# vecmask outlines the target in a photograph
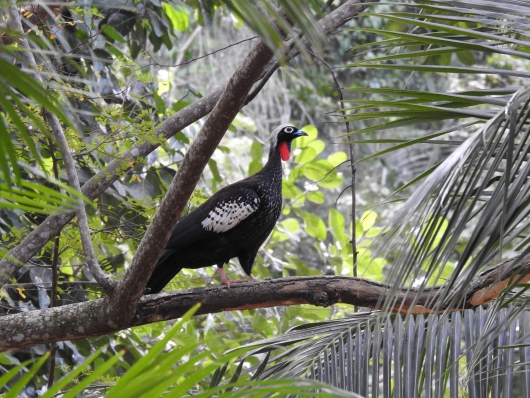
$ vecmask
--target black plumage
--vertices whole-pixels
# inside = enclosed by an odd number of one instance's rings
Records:
[[[226,187],[220,190],[199,207],[178,221],[147,285],[147,292],[151,294],[160,292],[182,268],[196,269],[208,266],[218,265],[222,280],[227,286],[234,281],[227,281],[222,266],[237,256],[245,273],[254,281],[251,269],[258,251],[260,247],[272,231],[280,215],[282,202],[282,172],[281,161],[289,158],[292,140],[307,134],[290,125],[281,125],[271,135],[271,146],[267,163],[258,173]]]

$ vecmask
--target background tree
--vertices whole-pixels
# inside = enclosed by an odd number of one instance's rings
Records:
[[[5,315],[0,321],[3,348],[19,348],[52,341],[108,334],[131,326],[179,317],[198,300],[204,300],[197,317],[179,325],[180,335],[200,341],[194,350],[208,348],[210,357],[188,362],[205,373],[190,384],[207,394],[207,386],[231,392],[223,383],[243,378],[311,377],[363,395],[432,391],[439,394],[465,380],[471,394],[510,392],[515,374],[521,375],[521,388],[526,392],[525,359],[526,320],[520,304],[499,310],[515,301],[508,288],[489,310],[449,316],[443,311],[475,307],[497,297],[508,282],[524,288],[525,242],[526,89],[517,89],[526,73],[487,65],[501,61],[513,66],[526,58],[524,29],[525,4],[497,5],[446,1],[417,5],[379,6],[353,31],[322,39],[368,6],[351,1],[341,4],[311,2],[307,7],[279,1],[280,11],[265,2],[258,11],[244,3],[190,3],[188,8],[168,3],[104,5],[108,8],[63,8],[50,27],[41,23],[51,10],[32,10],[18,27],[18,10],[11,4],[7,41],[26,31],[17,47],[4,47],[4,56],[30,75],[42,75],[47,92],[6,62],[6,98],[24,98],[13,106],[4,100],[5,142],[10,145],[3,163],[6,208],[2,210],[5,250],[2,263],[4,290]],[[273,126],[288,120],[309,126],[310,137],[297,143],[297,153],[284,182],[284,217],[258,260],[257,276],[276,278],[246,287],[197,289],[137,300],[176,219],[220,187],[258,170],[263,161],[261,143]],[[37,374],[34,384],[39,389],[103,346],[84,381],[108,385],[140,358],[156,337],[166,333],[161,323],[128,329],[112,337],[58,342],[59,368],[47,363],[52,372],[13,366],[11,375]],[[66,199],[59,191],[61,178],[75,187],[75,173],[82,184],[81,192],[96,204],[87,208],[84,246],[75,224],[68,224],[75,212],[40,216]],[[407,313],[441,313],[436,315],[400,318],[383,312],[362,313],[342,320],[351,308],[311,309],[300,307],[247,310],[251,308],[308,303],[327,306],[340,301]],[[239,364],[223,365],[222,351],[251,341],[250,348],[275,343],[258,349]],[[340,131],[348,121],[347,133],[364,134],[353,159],[348,145],[337,150],[331,143],[349,140]],[[2,356],[6,369],[29,356],[43,355],[43,345]],[[170,288],[205,285],[195,274],[181,273]],[[222,38],[239,45],[213,54],[205,43]],[[354,196],[339,193],[349,185],[342,178],[358,167]],[[261,35],[252,47],[245,30],[232,29],[243,20]],[[348,62],[344,49],[356,48],[355,68],[329,69]],[[14,49],[38,48],[34,62]],[[281,280],[279,276],[324,274],[338,275]],[[288,60],[300,51],[297,63],[278,66],[274,59]],[[384,220],[399,209],[396,221],[383,231]],[[334,113],[339,94],[344,100],[339,121]],[[186,390],[178,379],[167,379],[167,386],[178,384],[177,394]],[[66,176],[71,151],[77,172]],[[356,251],[359,280],[351,280]],[[231,84],[215,88],[223,72]],[[475,72],[503,78],[476,80]],[[217,372],[206,366],[217,358],[221,363]],[[290,350],[270,356],[279,343]],[[244,312],[210,314],[221,310],[241,308]],[[397,150],[409,151],[406,156],[387,156]],[[359,219],[350,226],[349,214],[356,213]],[[76,300],[80,304],[45,309]],[[61,134],[67,138],[69,148],[61,147]],[[82,207],[77,206],[77,221],[83,220]],[[396,195],[411,195],[404,205]],[[199,276],[211,277],[211,270],[201,270]],[[257,334],[273,340],[255,342]],[[165,195],[156,214],[153,206]],[[467,373],[459,373],[459,365],[467,365]],[[443,74],[458,72],[458,80]],[[122,346],[134,347],[120,355]],[[96,255],[89,254],[91,241]]]

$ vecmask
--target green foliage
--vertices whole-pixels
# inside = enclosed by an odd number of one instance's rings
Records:
[[[184,8],[178,5],[176,9],[173,5],[165,2],[162,5],[163,9],[167,16],[170,21],[173,28],[179,31],[184,31],[188,28],[189,20]]]
[[[255,381],[247,375],[241,376],[241,364],[238,372],[224,382],[223,377],[230,363],[237,357],[241,350],[229,352],[218,356],[208,349],[208,340],[218,340],[218,336],[196,340],[189,337],[182,331],[200,306],[199,303],[189,311],[157,342],[121,376],[109,383],[104,381],[103,375],[122,360],[125,350],[120,351],[105,360],[100,359],[104,347],[98,349],[82,363],[68,372],[50,388],[40,396],[44,398],[51,398],[59,394],[65,397],[76,397],[89,387],[93,390],[101,390],[106,397],[156,397],[160,396],[181,397],[193,392],[193,396],[209,397],[214,396],[224,397],[247,396],[252,389],[252,396],[263,396],[273,393],[277,396],[285,396],[289,395],[319,397],[350,397],[354,395],[322,383],[292,378],[273,381]],[[15,367],[0,377],[0,387],[6,392],[5,397],[16,397],[28,384],[31,379],[49,357],[46,353],[32,365],[30,360]],[[11,386],[7,387],[9,382],[28,365],[30,369]],[[224,344],[217,346],[217,351],[224,351],[231,347]],[[205,383],[212,376],[210,383]],[[264,325],[256,324],[256,328]],[[224,368],[223,374],[219,373]]]
[[[357,238],[358,276],[383,281],[400,262],[392,245],[385,245],[393,230],[383,228],[394,208],[371,199],[389,196],[383,203],[392,205],[398,193],[409,196],[412,184],[435,177],[444,154],[409,178],[407,183],[379,182],[381,165],[398,173],[394,155],[423,144],[423,148],[439,145],[440,140],[454,139],[489,120],[502,109],[516,89],[489,86],[500,75],[503,79],[526,78],[528,73],[508,62],[529,50],[519,36],[508,30],[491,33],[500,23],[484,25],[438,4],[425,9],[433,14],[412,12],[400,4],[399,13],[382,4],[380,11],[351,24],[363,24],[348,36],[343,34],[330,38],[326,59],[334,65],[350,63],[352,70],[340,70],[341,83],[355,81],[347,93],[346,117],[340,122],[351,121],[351,131],[340,139],[356,143],[358,195],[356,221],[351,220],[348,190],[340,192],[349,183],[349,158],[342,147],[331,146],[329,134],[339,130],[322,126],[328,121],[323,113],[333,110],[336,96],[327,73],[322,73],[316,64],[296,64],[297,71],[286,68],[278,84],[289,85],[282,95],[293,105],[293,123],[311,115],[319,125],[302,127],[310,135],[296,140],[283,184],[285,203],[281,219],[266,246],[259,254],[253,272],[259,279],[293,275],[351,275],[354,273],[351,238],[354,227]],[[20,93],[20,104],[0,100],[6,133],[0,136],[12,144],[5,157],[13,181],[17,179],[12,163],[15,158],[40,171],[39,174],[20,166],[21,185],[13,189],[9,200],[27,213],[1,208],[2,252],[20,242],[28,232],[43,220],[35,213],[53,211],[60,204],[73,203],[71,192],[62,202],[54,187],[69,188],[48,177],[56,165],[64,182],[64,165],[51,141],[33,90],[78,122],[74,127],[62,120],[83,183],[125,151],[145,144],[161,145],[144,161],[124,161],[119,166],[119,179],[88,208],[89,224],[99,262],[119,279],[130,262],[145,229],[203,121],[200,121],[167,140],[155,135],[160,122],[202,96],[214,82],[204,76],[218,76],[212,59],[191,63],[196,79],[190,79],[185,65],[168,68],[161,66],[185,63],[225,45],[215,33],[224,32],[218,18],[214,28],[197,40],[200,25],[209,27],[218,16],[238,26],[249,22],[273,46],[283,45],[276,30],[263,22],[279,16],[271,3],[191,1],[181,4],[159,1],[131,3],[122,9],[68,8],[73,17],[58,16],[53,27],[67,35],[59,40],[45,26],[28,35],[42,52],[38,62],[47,80],[45,88],[7,85],[10,79],[18,76],[8,74],[4,99]],[[232,356],[222,354],[259,338],[276,338],[294,326],[314,337],[312,326],[329,328],[329,323],[311,325],[311,322],[329,322],[331,317],[341,318],[352,309],[339,306],[333,308],[291,307],[197,316],[178,323],[178,329],[169,330],[169,322],[138,327],[110,337],[60,344],[58,354],[64,365],[55,369],[58,376],[54,393],[69,389],[71,397],[87,386],[111,385],[110,396],[184,395],[187,393],[202,396],[319,395],[314,390],[323,386],[288,379],[255,381],[268,374],[266,363],[270,358],[250,356],[236,367]],[[263,166],[263,145],[255,140],[256,126],[250,112],[244,116],[247,120],[233,124],[211,161],[189,202],[188,212],[202,203],[222,186],[256,172]],[[89,275],[75,224],[63,228],[60,238],[59,289],[57,294],[61,304],[102,297]],[[50,242],[31,261],[46,267],[33,266],[19,277],[20,286],[7,288],[4,297],[28,310],[47,307],[50,290],[41,289],[42,283],[50,283],[48,272],[54,245]],[[416,227],[419,235],[403,234],[406,241],[402,248],[433,255],[437,250],[449,250],[448,237],[452,236],[450,213],[461,207],[445,207],[447,215],[429,209],[425,222]],[[466,239],[460,239],[444,264],[430,259],[414,262],[419,271],[407,274],[406,282],[434,284],[450,278],[455,270],[473,265],[454,261],[466,249]],[[287,14],[277,22],[281,29],[288,18],[297,27],[286,29],[294,37],[300,28],[318,52],[321,33],[315,30],[313,12],[322,6],[321,2],[280,2]],[[184,270],[174,280],[169,289],[203,287],[206,283],[218,283],[214,268],[199,271]],[[486,88],[462,87],[447,93],[443,73],[457,73],[463,81],[466,74]],[[33,386],[44,386],[48,370],[36,368]],[[259,114],[276,121],[276,113],[259,103]],[[18,365],[7,356],[0,356],[0,363],[12,369]],[[227,271],[240,277],[242,271],[235,260]],[[345,58],[346,49],[356,43],[354,60]],[[343,396],[340,390],[320,390],[329,396]],[[29,363],[13,372],[19,375],[28,373]],[[526,241],[524,228],[510,230]],[[331,350],[316,361],[326,366]],[[362,336],[355,327],[349,330],[352,339]],[[483,181],[469,182],[468,194]],[[431,74],[425,80],[415,80],[423,71]],[[451,127],[445,124],[455,118],[464,119]],[[80,357],[87,362],[71,368]],[[461,192],[453,192],[448,198],[458,198]],[[197,80],[206,79],[203,85],[195,87]],[[484,59],[482,51],[496,56]],[[499,40],[498,44],[488,45],[487,40]],[[460,203],[474,200],[472,194]],[[70,49],[58,46],[69,42]]]
[[[83,197],[80,193],[51,177],[49,168],[45,167],[43,155],[37,145],[40,136],[47,140],[53,140],[44,122],[39,108],[34,104],[39,104],[45,109],[59,117],[68,127],[72,126],[70,119],[54,93],[47,90],[29,74],[23,72],[0,57],[0,67],[3,71],[3,78],[10,83],[0,82],[0,145],[3,149],[0,153],[0,206],[12,210],[16,209],[25,211],[48,214],[60,209],[62,205],[72,208],[76,205],[76,198]],[[41,179],[41,183],[35,183],[24,178],[28,172]],[[54,189],[44,186],[43,181],[56,188]],[[60,192],[59,189],[65,190],[69,195]],[[20,96],[25,96],[24,102]]]

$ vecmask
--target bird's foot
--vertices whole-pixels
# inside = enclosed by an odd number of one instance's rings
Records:
[[[234,280],[230,280],[226,279],[221,282],[227,286],[227,288],[230,288],[230,284],[234,283],[238,283],[247,282],[249,281],[245,279]]]
[[[246,279],[232,280],[228,280],[223,269],[219,267],[219,272],[221,276],[222,283],[225,284],[229,289],[231,283],[237,283],[248,282],[248,280]],[[249,276],[251,280],[252,281],[256,281],[256,279],[251,273]]]

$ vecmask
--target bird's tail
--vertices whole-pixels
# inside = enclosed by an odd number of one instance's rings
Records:
[[[147,294],[155,294],[160,292],[182,268],[177,265],[177,254],[173,251],[165,250],[158,261],[152,274],[147,284]]]

